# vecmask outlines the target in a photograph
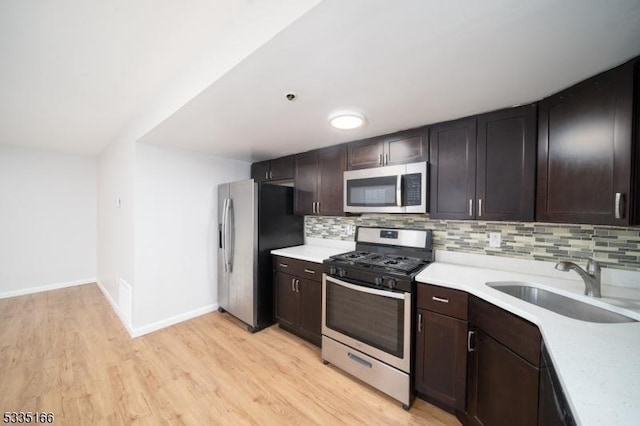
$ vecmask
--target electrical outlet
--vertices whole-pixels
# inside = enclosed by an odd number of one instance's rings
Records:
[[[354,231],[354,226],[349,224],[348,224],[344,226],[344,233],[346,236],[350,236],[353,235]]]
[[[489,235],[489,246],[493,248],[500,248],[501,246],[501,233],[499,232],[490,232]]]

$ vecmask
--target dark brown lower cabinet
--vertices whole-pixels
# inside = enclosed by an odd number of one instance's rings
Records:
[[[322,291],[322,287],[321,283],[300,277],[298,286],[299,292],[299,331],[303,336],[320,347],[321,341],[321,320],[322,314],[321,309]]]
[[[416,353],[415,386],[417,391],[438,402],[445,408],[456,410],[464,410],[465,406],[466,374],[467,357],[466,342],[468,322],[433,312],[419,309],[418,316],[422,323],[418,328],[416,344]]]
[[[469,316],[471,332],[468,375],[467,380],[468,389],[467,396],[466,424],[490,426],[514,425],[531,426],[538,425],[540,369],[541,365],[541,334],[536,326],[523,319],[475,297],[470,297],[469,308]]]
[[[417,288],[417,311],[415,377],[414,387],[418,395],[450,411],[460,411],[465,409],[467,362],[467,332],[468,328],[467,313],[468,295],[464,292],[431,285],[419,284]]]
[[[322,286],[321,280],[322,272],[322,265],[309,262],[280,257],[274,257],[274,284],[275,315],[280,327],[305,339],[318,346],[321,346],[321,320]]]
[[[532,365],[500,343],[478,329],[476,333],[475,353],[472,357],[473,385],[470,389],[469,395],[468,412],[478,424],[489,426],[507,425],[534,426],[538,424],[538,396],[539,368]]]

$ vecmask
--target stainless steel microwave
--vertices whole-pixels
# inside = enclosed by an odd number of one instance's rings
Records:
[[[350,171],[344,171],[344,212],[357,213],[427,213],[427,162],[413,163]]]

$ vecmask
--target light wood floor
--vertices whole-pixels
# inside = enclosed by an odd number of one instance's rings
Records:
[[[96,284],[0,300],[0,411],[54,412],[56,424],[70,425],[89,424],[183,424],[194,425],[227,424],[277,425],[286,424],[355,424],[378,425],[411,424],[458,425],[455,417],[421,400],[416,400],[409,412],[404,411],[399,403],[330,366],[322,365],[319,349],[273,326],[253,335],[228,314],[213,313],[134,339],[130,339]]]

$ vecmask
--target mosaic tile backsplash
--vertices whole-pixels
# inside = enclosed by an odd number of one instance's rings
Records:
[[[572,260],[582,262],[587,258],[594,258],[603,266],[619,269],[640,270],[640,228],[588,225],[512,222],[462,221],[452,220],[432,220],[422,215],[374,214],[350,217],[327,217],[305,216],[305,235],[309,237],[345,240],[354,241],[354,235],[346,235],[346,226],[374,226],[400,228],[431,229],[433,233],[433,243],[436,250],[454,251],[546,261]],[[489,232],[499,232],[501,236],[501,248],[489,247]]]

